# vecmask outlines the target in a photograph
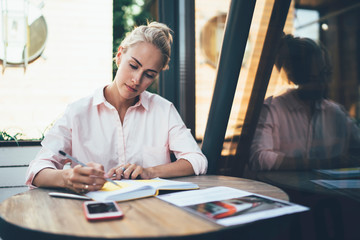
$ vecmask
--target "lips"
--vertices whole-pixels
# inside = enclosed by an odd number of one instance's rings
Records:
[[[125,85],[129,91],[134,92],[138,91],[137,90],[137,89],[130,86],[126,84]]]

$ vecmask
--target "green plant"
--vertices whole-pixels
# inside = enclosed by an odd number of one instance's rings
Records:
[[[21,133],[11,134],[5,131],[6,130],[1,130],[3,131],[0,131],[0,141],[15,141],[18,146],[19,146],[19,142],[18,144],[19,139],[18,138],[24,134]]]
[[[53,126],[55,121],[50,124],[41,132],[41,136],[38,138],[34,138],[28,139],[30,138],[24,138],[25,134],[22,133],[18,130],[14,131],[14,129],[11,130],[13,131],[5,130],[0,131],[0,141],[15,141],[19,146],[18,142],[21,141],[42,141],[44,138],[47,131]],[[14,133],[9,133],[11,132],[16,132]]]
[[[3,130],[4,131],[0,131],[0,141],[12,141],[12,140],[16,141],[20,140],[17,138],[21,136],[24,134],[20,133],[17,133],[13,135],[12,135],[7,132]]]

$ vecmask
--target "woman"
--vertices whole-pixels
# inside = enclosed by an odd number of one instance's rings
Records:
[[[202,153],[190,132],[185,126],[174,106],[168,101],[157,95],[145,91],[155,80],[160,72],[168,67],[172,37],[169,28],[164,24],[153,22],[147,25],[135,28],[121,43],[115,59],[118,69],[114,80],[111,84],[96,91],[92,96],[86,97],[69,105],[64,115],[46,135],[42,143],[42,148],[36,158],[31,162],[28,170],[26,183],[31,187],[60,187],[83,193],[89,191],[99,190],[106,181],[106,177],[131,179],[140,178],[147,179],[157,177],[172,177],[206,173],[207,165],[207,159]],[[66,152],[88,166],[82,167],[73,163],[71,169],[62,169],[69,160],[58,154],[59,150]],[[171,152],[175,154],[177,160],[171,163],[170,156]]]
[[[327,51],[310,39],[294,37],[290,35],[284,35],[276,63],[278,69],[283,67],[288,79],[299,87],[276,97],[271,97],[265,100],[251,148],[251,155],[249,163],[252,170],[301,170],[317,168],[329,168],[344,167],[358,164],[358,160],[350,156],[358,156],[360,147],[360,130],[340,105],[326,98],[327,88],[330,78],[331,67]]]

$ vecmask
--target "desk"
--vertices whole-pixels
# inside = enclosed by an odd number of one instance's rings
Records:
[[[11,197],[0,204],[0,232],[5,240],[8,235],[12,237],[8,239],[16,239],[15,235],[26,236],[26,239],[109,239],[178,238],[192,237],[201,239],[227,231],[236,230],[236,227],[226,228],[191,214],[177,207],[173,206],[154,197],[146,198],[118,203],[125,215],[124,219],[91,223],[86,220],[81,208],[82,200],[77,200],[49,197],[47,192],[54,191],[49,189],[35,189]],[[252,180],[222,176],[203,175],[178,178],[173,179],[180,181],[188,181],[196,183],[203,189],[214,186],[227,186],[288,201],[288,195],[278,188],[267,184]],[[265,220],[263,221],[276,225],[276,218],[271,221]]]
[[[316,239],[359,239],[358,228],[358,224],[360,221],[360,189],[329,189],[312,182],[311,180],[324,179],[332,179],[331,177],[312,171],[272,171],[270,172],[257,172],[256,179],[273,185],[279,187],[288,193],[291,202],[307,206],[311,209],[298,225],[303,225],[305,229],[300,233],[295,233],[299,239],[315,239],[313,237],[317,237]],[[315,231],[317,236],[312,236]]]

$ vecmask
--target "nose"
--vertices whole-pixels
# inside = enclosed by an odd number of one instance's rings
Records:
[[[139,84],[141,80],[142,74],[139,70],[138,72],[135,72],[132,77],[132,79],[133,83],[137,85]]]

